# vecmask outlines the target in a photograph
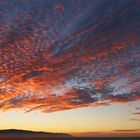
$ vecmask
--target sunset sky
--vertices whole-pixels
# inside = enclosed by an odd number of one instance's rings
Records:
[[[84,136],[129,136],[140,135],[140,0],[0,0],[0,129],[20,129],[37,131],[56,132],[61,132]]]

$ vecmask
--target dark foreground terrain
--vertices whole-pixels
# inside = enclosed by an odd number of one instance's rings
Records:
[[[138,138],[139,137],[135,138],[137,137],[133,138],[135,137],[129,138],[83,138],[77,137],[79,138],[71,137],[72,138],[68,137],[67,138],[65,137],[0,137],[0,140],[140,140],[140,137]]]
[[[13,129],[10,129],[6,130],[0,130],[0,140],[57,140],[61,139],[64,140],[66,137],[66,139],[73,136],[70,135],[65,133],[58,133],[42,132],[37,132],[26,130],[19,130]]]
[[[64,133],[58,133],[42,132],[36,132],[32,131],[24,130],[8,129],[10,130],[0,130],[0,140],[140,140],[140,137],[133,137],[129,138],[123,137],[118,138],[104,137],[99,138],[99,137],[94,138],[92,137],[93,138],[81,137],[75,137],[71,135]]]

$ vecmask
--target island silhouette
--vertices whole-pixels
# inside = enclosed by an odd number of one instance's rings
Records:
[[[57,133],[45,132],[39,131],[39,132],[27,130],[12,129],[8,129],[4,130],[0,130],[0,137],[73,137],[69,134],[63,133]]]

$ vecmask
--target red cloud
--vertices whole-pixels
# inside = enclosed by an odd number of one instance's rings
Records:
[[[107,106],[113,103],[127,103],[140,100],[140,86],[139,82],[140,78],[139,74],[140,70],[139,66],[140,64],[139,57],[140,59],[139,36],[139,29],[137,25],[140,21],[136,18],[140,16],[135,14],[134,10],[128,9],[126,13],[127,5],[125,5],[120,11],[107,13],[104,18],[99,17],[88,21],[83,17],[88,13],[86,7],[90,7],[89,3],[85,4],[83,10],[79,10],[80,7],[76,7],[71,1],[71,5],[67,9],[65,3],[58,3],[52,4],[54,8],[47,7],[43,7],[37,12],[31,3],[30,8],[28,12],[23,11],[18,5],[13,6],[13,9],[17,8],[18,12],[12,15],[8,9],[6,14],[12,17],[5,20],[4,15],[0,24],[0,103],[0,110],[5,111],[12,109],[22,109],[28,112],[36,110],[47,112],[59,111],[82,107],[89,106]],[[130,12],[132,16],[130,18],[128,12]],[[125,21],[119,21],[123,17]],[[74,12],[68,12],[72,10]],[[73,8],[75,6],[76,10]]]

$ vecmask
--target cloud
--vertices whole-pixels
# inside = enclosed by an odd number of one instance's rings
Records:
[[[108,106],[114,103],[118,103],[122,104],[140,100],[140,75],[139,77],[140,69],[140,59],[139,61],[140,53],[139,28],[140,20],[136,17],[140,17],[139,6],[139,2],[134,0],[135,1],[127,1],[123,3],[118,3],[117,7],[115,2],[108,5],[109,1],[101,2],[96,2],[88,1],[84,4],[81,0],[79,3],[71,2],[63,2],[57,3],[50,1],[41,2],[37,1],[33,3],[27,2],[20,2],[17,5],[15,2],[7,3],[7,1],[3,2],[0,6],[2,10],[0,22],[0,77],[0,111],[6,111],[12,109],[22,109],[27,112],[38,110],[44,112],[53,112],[89,106]],[[96,8],[92,8],[93,4]]]
[[[123,133],[128,132],[139,132],[140,130],[140,129],[122,129],[120,130],[113,130],[116,132],[125,132]]]
[[[136,110],[140,110],[140,107],[136,107]]]
[[[140,115],[140,112],[136,112],[134,113],[132,114],[134,115]]]
[[[130,118],[131,121],[140,121],[137,117],[140,115],[139,108],[140,107],[135,107],[132,112],[131,110],[130,112],[133,117],[134,118]]]
[[[140,121],[140,119],[134,118],[129,119],[132,121]]]

